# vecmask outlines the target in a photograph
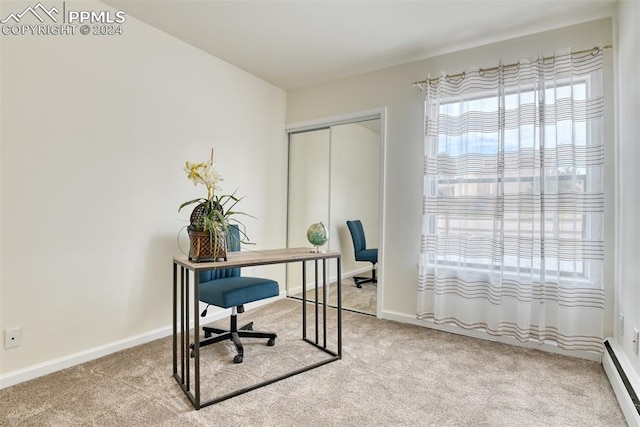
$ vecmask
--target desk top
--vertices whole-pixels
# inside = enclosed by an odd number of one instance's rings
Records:
[[[284,263],[309,260],[335,258],[341,258],[340,252],[326,251],[328,252],[316,252],[310,248],[282,248],[284,249],[251,250],[235,252],[227,252],[228,261],[204,262],[195,262],[189,261],[186,255],[173,256],[174,263],[181,265],[193,271],[218,269]]]

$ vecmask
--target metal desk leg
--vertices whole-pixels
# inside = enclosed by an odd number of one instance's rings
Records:
[[[173,266],[173,286],[172,293],[173,291],[172,300],[172,330],[173,334],[172,339],[172,346],[173,350],[172,361],[172,371],[175,378],[177,371],[177,265],[174,261]]]
[[[327,296],[328,292],[327,283],[327,272],[326,259],[323,259],[322,262],[323,269],[322,296],[323,318],[323,347],[327,349],[327,326],[326,322],[327,314]]]
[[[200,359],[199,332],[200,328],[199,321],[199,273],[194,271],[193,304],[194,330],[194,361],[195,375],[194,379],[195,385],[195,405],[196,409],[200,409]]]
[[[319,335],[318,328],[319,330],[318,315],[318,304],[319,300],[318,295],[318,284],[319,286],[318,277],[318,261],[317,258],[314,262],[314,272],[315,280],[314,278],[315,290],[315,294],[314,292],[315,298],[314,304],[315,310],[315,342],[316,346],[319,342],[319,338],[318,340]]]
[[[342,358],[342,298],[341,275],[341,258],[339,255],[336,259],[337,269],[337,318],[338,326],[337,324],[338,332],[338,358]]]
[[[306,330],[307,332],[306,323],[306,261],[302,261],[302,338],[306,340]]]

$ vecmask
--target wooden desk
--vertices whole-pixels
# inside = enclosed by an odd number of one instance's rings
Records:
[[[190,262],[186,256],[174,256],[173,261],[173,376],[196,409],[210,405],[267,385],[340,359],[342,355],[342,312],[341,289],[341,254],[337,252],[316,253],[307,248],[294,248],[254,251],[229,252],[227,261],[199,263]],[[302,340],[327,353],[330,357],[321,361],[242,389],[202,402],[200,392],[200,345],[199,292],[199,272],[227,268],[289,263],[302,262]],[[315,285],[317,290],[319,285],[319,264],[322,263],[322,278],[321,287],[323,294],[327,286],[327,261],[331,259],[335,259],[337,268],[337,348],[332,349],[327,345],[326,326],[326,315],[327,303],[326,299],[312,301],[315,307],[315,335],[312,339],[307,336],[307,317],[306,272],[307,262],[313,262],[315,267]],[[318,320],[319,309],[323,310],[323,336],[320,340]],[[189,354],[193,343],[193,363],[194,375],[193,388],[190,382],[191,358]],[[189,272],[193,272],[192,296],[190,294],[190,276]],[[194,330],[192,343],[189,325],[192,321]]]

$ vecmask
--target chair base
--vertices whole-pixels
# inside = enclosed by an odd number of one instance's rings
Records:
[[[362,288],[362,284],[367,283],[372,283],[377,284],[376,269],[372,269],[372,276],[370,277],[353,276],[352,278],[356,284],[357,288]]]
[[[357,289],[358,288],[362,288],[362,284],[367,283],[372,283],[377,284],[377,279],[365,277],[354,276],[352,278],[356,284]]]
[[[230,329],[228,330],[204,326],[203,328],[205,340],[199,342],[199,348],[223,341],[230,340],[234,343],[238,354],[233,359],[234,363],[242,363],[243,359],[243,347],[240,338],[255,338],[268,339],[267,346],[274,346],[277,334],[271,332],[253,331],[253,321],[237,329],[237,315],[232,313],[230,320]],[[193,350],[193,343],[190,348]]]

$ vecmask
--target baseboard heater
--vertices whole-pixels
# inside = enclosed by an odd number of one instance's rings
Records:
[[[615,371],[612,373],[608,366],[603,363],[607,374],[618,399],[626,419],[630,426],[640,425],[640,400],[634,388],[626,374],[609,340],[605,340],[604,345],[611,363]],[[619,395],[626,392],[626,395]],[[614,379],[611,375],[615,375]]]

